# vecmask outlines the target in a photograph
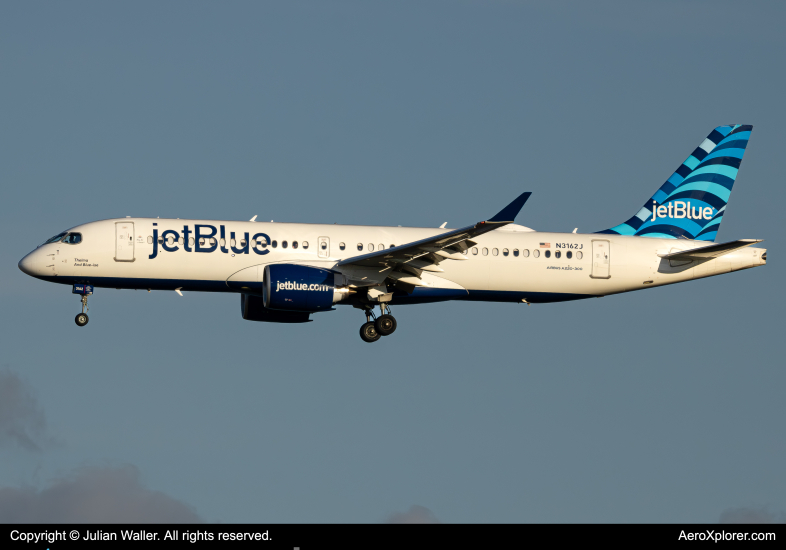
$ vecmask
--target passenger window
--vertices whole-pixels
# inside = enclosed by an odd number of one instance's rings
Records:
[[[388,247],[390,248],[394,248],[396,246],[392,244]]]
[[[152,244],[153,243],[153,239],[152,236],[148,236],[147,240],[148,244]]]
[[[370,251],[374,251],[374,245],[371,243],[369,243],[368,246],[368,250]]]
[[[343,242],[339,243],[339,245],[340,250],[345,250],[346,245],[344,244],[346,243]]]
[[[520,256],[519,255],[519,250],[517,249],[513,249],[513,255],[516,257]]]
[[[555,258],[559,259],[561,256],[561,251],[555,251]]]
[[[462,249],[462,254],[466,256],[468,253],[468,249],[464,249],[463,251]]]
[[[538,258],[540,255],[540,251],[537,249],[536,248],[533,252],[533,257]]]
[[[580,260],[583,256],[583,253],[580,251],[579,250],[576,254],[576,258]]]
[[[379,244],[378,249],[380,250],[384,250],[384,246],[383,244]]]
[[[235,239],[231,239],[230,241],[230,245],[233,247],[237,246],[236,245],[236,241]]]
[[[183,244],[183,240],[184,240],[182,236],[179,236],[177,240],[178,244]]]
[[[493,256],[497,256],[499,254],[499,250],[497,248],[493,248],[492,250],[492,254]]]
[[[473,247],[472,249],[472,253],[473,255],[477,255],[478,253],[478,249],[477,247]]]
[[[522,257],[529,257],[530,253],[528,249],[524,249],[523,251],[522,249]]]
[[[226,246],[226,242],[224,238],[222,238],[219,243],[222,248]]]
[[[509,254],[509,250],[506,248],[505,247],[502,251],[503,255],[507,257]]]
[[[192,236],[189,240],[189,244],[192,248],[193,247],[195,243],[195,240]]]
[[[544,253],[544,254],[546,258],[550,258],[551,254],[550,250],[546,250]]]
[[[326,250],[327,248],[327,242],[323,241],[320,243],[320,247],[322,250]]]
[[[571,259],[572,257],[572,253],[571,251],[567,251],[566,254],[567,259]]]
[[[485,256],[489,255],[488,254],[488,248],[484,247],[483,249],[482,247],[482,254]]]
[[[267,239],[263,238],[258,240],[259,246],[263,249],[267,248],[268,244]]]
[[[288,243],[285,239],[285,241],[282,241],[282,248],[286,248],[288,247]]]
[[[358,243],[357,246],[358,251],[362,251],[363,250],[363,246],[362,243]]]
[[[276,240],[273,240],[271,244],[271,245],[273,248],[277,248],[278,244]],[[241,245],[243,242],[244,241],[241,241]]]
[[[298,243],[297,241],[293,241],[292,246],[293,249],[297,249],[298,247]]]
[[[302,248],[304,249],[308,249],[309,245],[310,244],[306,241],[305,240],[302,244]]]

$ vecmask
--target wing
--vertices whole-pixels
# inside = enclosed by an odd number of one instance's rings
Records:
[[[366,286],[378,284],[389,278],[400,282],[404,285],[420,286],[423,271],[442,272],[438,264],[446,259],[455,260],[466,260],[465,251],[476,243],[471,239],[513,222],[516,216],[530,196],[531,192],[525,192],[490,219],[459,229],[453,230],[431,237],[375,252],[348,258],[337,263],[334,269],[345,275],[349,279],[348,283],[357,286]]]

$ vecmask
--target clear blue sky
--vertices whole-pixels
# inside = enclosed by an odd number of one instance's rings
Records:
[[[0,226],[2,233],[0,348],[0,479],[0,519],[25,496],[31,520],[49,517],[34,504],[64,486],[62,509],[95,513],[78,501],[81,485],[98,494],[105,510],[158,494],[167,504],[155,518],[234,522],[378,522],[409,515],[446,522],[714,522],[743,508],[770,518],[786,510],[783,330],[783,185],[785,6],[774,2],[521,2],[513,1],[321,2],[4,2],[0,8]],[[491,215],[524,190],[534,192],[516,221],[539,230],[592,232],[618,224],[631,216],[715,126],[733,122],[755,127],[718,239],[763,238],[770,253],[767,267],[605,299],[550,305],[446,304],[397,307],[397,334],[369,347],[356,335],[363,315],[350,307],[319,315],[307,326],[279,326],[243,321],[234,296],[99,289],[91,299],[90,324],[81,330],[72,321],[80,306],[68,287],[32,280],[17,269],[17,261],[47,237],[79,223],[110,217],[139,216],[393,225],[458,226]],[[152,519],[131,513],[114,519]]]

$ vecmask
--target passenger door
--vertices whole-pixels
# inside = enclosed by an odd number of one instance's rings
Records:
[[[135,258],[134,255],[134,222],[116,222],[116,235],[115,240],[116,246],[115,261],[126,261],[133,262]]]
[[[592,268],[591,277],[606,279],[610,278],[610,242],[607,240],[592,240]]]

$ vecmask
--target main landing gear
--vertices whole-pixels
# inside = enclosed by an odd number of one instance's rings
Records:
[[[73,287],[72,293],[81,295],[82,312],[76,315],[75,322],[80,327],[84,326],[88,323],[89,319],[88,315],[85,312],[89,310],[88,305],[88,296],[93,293],[93,287],[90,285],[75,285]]]
[[[367,322],[362,325],[360,329],[360,336],[363,341],[371,343],[380,339],[380,337],[390,335],[396,330],[397,324],[396,320],[390,313],[390,308],[384,303],[380,303],[380,307],[381,313],[380,317],[375,317],[372,309],[366,309],[365,311]]]

